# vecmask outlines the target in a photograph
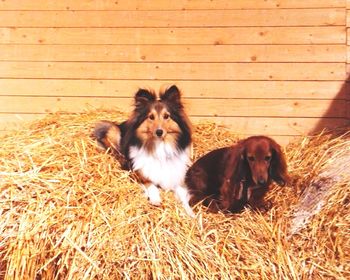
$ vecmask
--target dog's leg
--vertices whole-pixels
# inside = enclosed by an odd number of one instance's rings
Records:
[[[192,209],[189,204],[190,196],[189,192],[188,191],[185,187],[179,186],[177,188],[176,186],[175,192],[176,196],[178,199],[182,204],[187,214],[192,218],[196,217]]]
[[[149,201],[152,205],[159,206],[161,205],[161,200],[160,193],[158,187],[151,183],[146,186],[144,184],[143,186],[145,193],[146,197],[150,200]]]

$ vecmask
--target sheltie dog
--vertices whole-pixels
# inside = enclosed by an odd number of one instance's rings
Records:
[[[151,204],[158,206],[162,203],[158,187],[160,187],[165,190],[170,190],[174,192],[183,205],[186,211],[190,216],[194,216],[193,212],[189,204],[189,195],[184,183],[184,178],[190,162],[191,130],[191,126],[181,101],[181,95],[179,89],[174,85],[159,94],[159,100],[153,91],[145,89],[139,89],[135,95],[134,100],[134,109],[129,119],[119,124],[108,121],[103,121],[96,124],[94,131],[94,135],[98,142],[105,148],[122,155],[127,164],[128,168],[133,171],[134,176],[139,182],[143,188]]]

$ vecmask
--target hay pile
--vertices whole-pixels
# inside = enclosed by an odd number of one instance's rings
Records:
[[[350,148],[350,136],[343,131],[339,135],[327,134],[312,138],[305,138],[287,147],[290,170],[294,179],[290,187],[273,187],[267,198],[270,209],[259,213],[246,209],[242,214],[227,216],[207,213],[200,206],[196,211],[196,219],[190,219],[171,193],[162,192],[163,202],[162,207],[153,207],[147,202],[140,187],[131,180],[127,171],[122,171],[114,158],[99,149],[90,134],[96,121],[101,119],[122,120],[126,115],[113,111],[92,111],[85,114],[69,115],[51,115],[40,121],[34,122],[28,127],[1,137],[0,160],[0,279],[338,279],[350,279],[350,224],[349,201],[350,185],[347,156]],[[197,125],[195,131],[194,157],[197,157],[216,147],[229,145],[236,140],[235,135],[211,123]],[[323,195],[305,199],[309,189],[315,193],[318,187]],[[335,164],[338,157],[342,158],[341,168]]]

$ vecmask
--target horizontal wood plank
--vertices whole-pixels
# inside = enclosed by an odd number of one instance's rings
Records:
[[[342,100],[309,100],[299,99],[295,100],[277,99],[184,99],[185,106],[192,116],[219,116],[223,117],[228,116],[251,117],[253,116],[260,117],[264,116],[269,117],[332,117],[341,118],[346,115],[347,104]],[[41,97],[13,96],[0,96],[0,104],[2,104],[0,113],[46,113],[58,111],[77,112],[81,112],[89,108],[111,108],[115,107],[124,110],[129,111],[133,102],[132,98],[105,98],[107,97],[95,98],[67,97]]]
[[[0,45],[0,61],[54,61],[58,62],[67,61],[88,62],[86,61],[101,62],[346,62],[346,45],[295,45],[254,45],[250,46],[242,45],[143,45],[135,45],[131,46],[127,45]]]
[[[150,1],[140,0],[135,0],[131,1],[127,0],[103,0],[81,1],[62,0],[58,1],[49,0],[12,0],[10,1],[0,1],[0,10],[162,10],[209,9],[213,10],[218,9],[268,9],[291,8],[317,8],[340,7],[345,7],[345,0],[310,0],[306,1],[294,0],[267,0],[263,1],[249,0],[236,0],[232,1],[222,0],[190,0],[174,1],[154,0]]]
[[[69,96],[92,97],[132,97],[139,88],[151,88],[158,92],[159,89],[163,89],[175,83],[181,90],[184,97],[193,98],[251,98],[306,99],[345,99],[349,89],[345,90],[345,83],[336,81],[233,81],[203,81],[199,82],[187,81],[163,81],[141,80],[136,81],[132,80],[63,80],[31,79],[0,79],[0,95],[16,95],[39,96]]]
[[[0,62],[0,78],[37,78],[58,79],[62,78],[69,79],[132,79],[169,80],[321,80],[345,80],[344,63],[120,63],[58,62]]]
[[[342,44],[346,43],[346,29],[342,26],[325,26],[321,27],[237,27],[203,28],[49,28],[45,27],[41,28],[22,28],[16,27],[12,28],[0,27],[0,44],[97,44],[133,44],[137,45],[152,44],[168,45],[171,44],[199,44],[203,45],[248,44]]]
[[[335,8],[327,9],[324,8],[320,9],[307,9],[247,10],[202,10],[160,11],[0,11],[0,26],[3,27],[108,27],[218,27],[241,26],[320,26],[345,25],[346,19],[346,14],[342,8]]]
[[[301,135],[305,135],[315,127],[320,121],[325,128],[331,128],[343,126],[349,122],[345,119],[333,118],[324,118],[320,119],[316,118],[274,118],[258,117],[260,118],[252,117],[227,117],[223,118],[217,117],[209,117],[191,117],[191,122],[195,125],[204,122],[213,122],[225,127],[237,134],[241,135],[245,135],[248,131],[256,135],[282,135],[286,136]],[[47,115],[45,114],[28,114],[13,113],[9,114],[0,114],[0,130],[9,130],[22,127],[27,123],[42,119]],[[96,118],[96,122],[100,121]]]
[[[277,118],[255,117],[214,117],[209,118],[207,117],[191,117],[191,121],[195,124],[205,121],[213,122],[228,128],[235,133],[243,135],[249,131],[250,134],[261,135],[306,135],[316,127],[322,121],[322,128],[332,128],[344,126],[349,124],[348,120],[344,118]]]

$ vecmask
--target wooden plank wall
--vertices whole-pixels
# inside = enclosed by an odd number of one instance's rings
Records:
[[[225,124],[237,133],[243,135],[264,134],[273,136],[284,144],[297,135],[307,134],[325,127],[333,127],[349,123],[347,102],[348,98],[346,64],[350,59],[349,29],[350,23],[349,0],[191,0],[168,1],[164,0],[90,0],[62,1],[44,0],[1,0],[0,8],[0,130],[11,128],[15,122],[34,119],[55,111],[76,112],[91,108],[118,106],[129,112],[133,93],[140,87],[160,88],[175,83],[182,89],[187,108],[193,121],[209,119]]]

